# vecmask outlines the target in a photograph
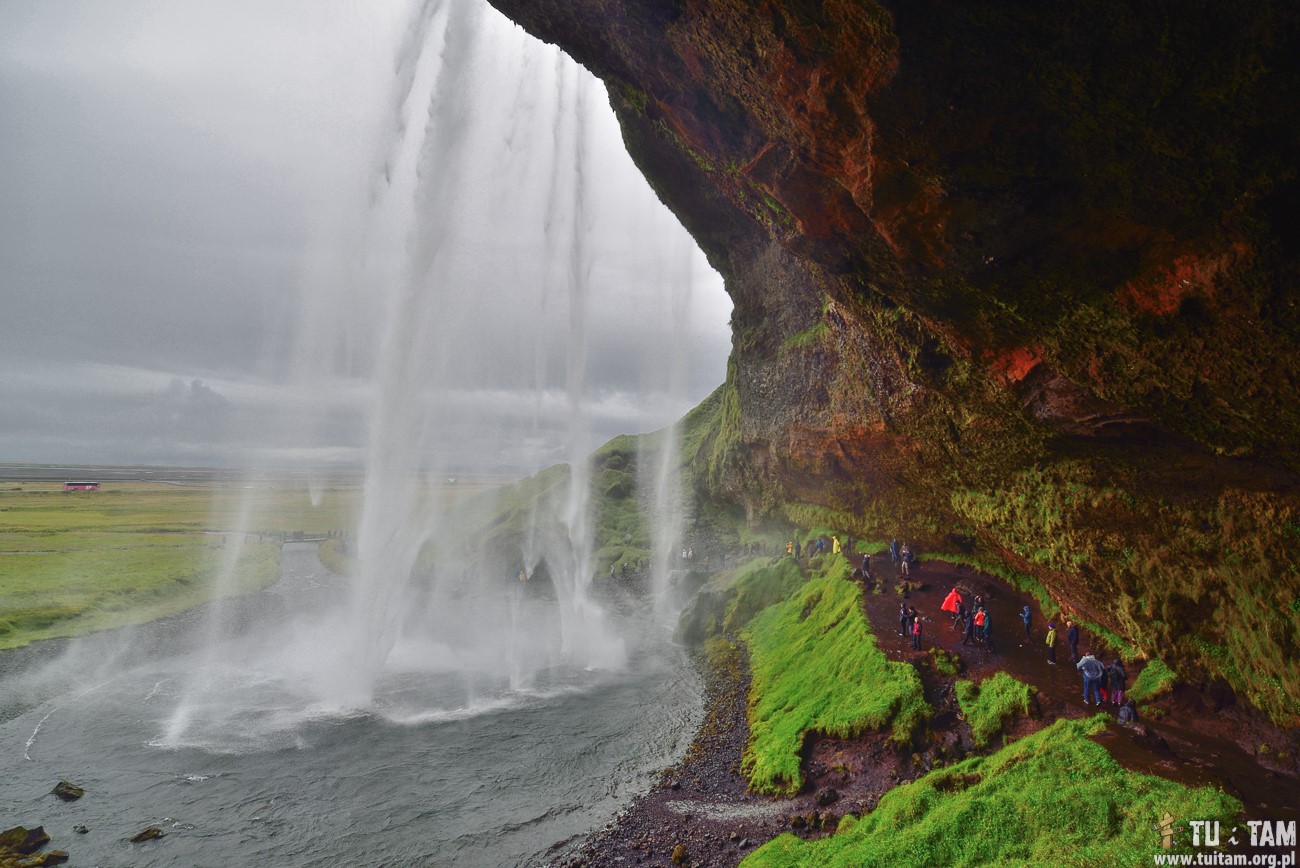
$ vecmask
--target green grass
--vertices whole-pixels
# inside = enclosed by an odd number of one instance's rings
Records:
[[[808,842],[786,833],[755,851],[741,863],[746,868],[775,868],[779,866],[953,866],[976,865],[1149,865],[1161,842],[1153,827],[1166,810],[1184,824],[1188,819],[1231,820],[1242,808],[1236,799],[1210,788],[1191,788],[1165,779],[1126,770],[1088,736],[1106,728],[1107,716],[1099,715],[1088,720],[1061,720],[986,757],[974,757],[931,773],[887,793],[874,811],[860,818],[846,817],[832,837]]]
[[[183,487],[136,483],[112,484],[97,493],[64,493],[54,484],[27,483],[0,492],[0,593],[0,649],[17,647],[41,639],[66,637],[166,616],[205,602],[216,592],[230,595],[249,592],[273,583],[279,574],[279,534],[301,530],[310,534],[348,526],[355,501],[354,488],[326,489],[315,507],[305,489],[255,482],[249,487]]]
[[[1031,707],[1032,688],[1004,672],[999,672],[977,684],[969,680],[958,681],[955,686],[956,697],[967,722],[971,726],[973,742],[979,747],[986,747],[994,735],[1001,732],[1006,722],[1018,715],[1029,716]]]
[[[765,608],[786,598],[803,583],[804,578],[795,560],[790,557],[781,557],[775,564],[769,565],[767,559],[757,559],[748,568],[741,570],[731,585],[732,599],[725,612],[723,626],[726,631],[737,631],[749,623],[752,618]]]
[[[318,556],[324,566],[339,575],[351,575],[355,561],[352,551],[345,555],[342,551],[342,539],[334,538],[321,543],[318,547]]]
[[[804,785],[799,753],[810,731],[843,738],[891,726],[894,740],[907,743],[915,729],[930,715],[919,676],[910,664],[890,662],[877,646],[859,603],[859,589],[854,583],[826,577],[811,580],[784,601],[761,611],[742,634],[749,647],[752,675],[749,710],[750,738],[741,766],[755,792],[792,795]],[[848,567],[842,556],[830,557],[827,572],[834,576]]]
[[[1153,659],[1144,666],[1137,678],[1126,692],[1126,697],[1131,698],[1136,702],[1145,702],[1173,688],[1178,680],[1177,675],[1162,661],[1158,659]]]

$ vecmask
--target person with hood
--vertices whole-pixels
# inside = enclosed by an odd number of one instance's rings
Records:
[[[838,534],[831,536],[832,544],[832,554],[840,554],[842,550],[842,546]]]
[[[1056,651],[1055,647],[1056,637],[1056,631],[1053,623],[1049,623],[1046,638],[1046,644],[1048,649],[1047,653],[1049,665],[1056,665]]]
[[[906,637],[910,623],[908,612],[908,607],[906,603],[900,603],[899,623],[900,625],[900,635]]]
[[[861,569],[864,575],[867,579],[871,579],[870,564],[870,558],[869,554],[864,554],[863,556]]]
[[[1118,722],[1121,724],[1130,725],[1138,723],[1138,715],[1136,705],[1133,699],[1129,699],[1121,705],[1118,715]]]
[[[1078,626],[1074,624],[1071,620],[1067,620],[1067,635],[1066,633],[1067,643],[1071,652],[1071,662],[1075,662],[1079,659],[1078,648],[1080,633]]]
[[[900,552],[899,544],[896,538],[892,538],[889,547],[890,554],[892,563],[897,566],[899,559],[899,550]]]
[[[1124,696],[1127,679],[1127,674],[1121,657],[1117,657],[1108,670],[1111,699],[1118,706],[1124,706]]]
[[[1029,605],[1025,605],[1022,610],[1021,617],[1025,630],[1026,642],[1031,641],[1031,610]]]
[[[961,644],[964,645],[970,644],[973,639],[976,626],[973,614],[963,617],[962,622],[964,629],[964,634]]]
[[[1083,674],[1084,705],[1093,704],[1100,705],[1100,696],[1098,690],[1099,684],[1104,672],[1104,666],[1089,652],[1082,657],[1076,664],[1076,668]]]
[[[980,610],[983,617],[983,622],[981,626],[981,638],[988,649],[993,651],[991,641],[991,617],[985,610]]]
[[[954,615],[958,613],[959,609],[963,602],[961,595],[954,586],[941,605],[941,610],[950,613]]]

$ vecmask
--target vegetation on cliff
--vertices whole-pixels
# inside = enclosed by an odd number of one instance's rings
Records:
[[[803,786],[800,753],[806,737],[813,732],[844,738],[889,727],[895,741],[905,744],[930,713],[916,669],[909,664],[890,662],[879,648],[860,606],[860,587],[839,577],[849,569],[842,556],[830,557],[825,575],[811,580],[783,601],[761,611],[742,633],[749,648],[753,678],[750,697],[750,741],[741,766],[755,791],[777,794],[793,794]]]
[[[1002,731],[1006,723],[1016,715],[1030,715],[1033,689],[1004,672],[999,672],[977,684],[969,680],[958,681],[955,685],[956,698],[964,716],[971,729],[973,743],[978,747],[986,747],[994,735]]]
[[[779,866],[912,866],[1002,864],[1136,865],[1148,861],[1160,842],[1151,820],[1166,811],[1175,816],[1231,821],[1242,808],[1238,800],[1210,788],[1192,788],[1166,779],[1128,772],[1090,737],[1109,725],[1106,715],[1085,719],[1063,719],[988,756],[970,758],[887,792],[875,810],[859,818],[846,816],[833,836],[809,842],[787,833],[761,847],[740,863],[747,868],[775,868]]]

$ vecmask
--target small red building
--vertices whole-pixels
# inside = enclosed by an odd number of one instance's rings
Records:
[[[64,484],[64,491],[96,491],[100,489],[100,482],[78,481],[66,481]]]

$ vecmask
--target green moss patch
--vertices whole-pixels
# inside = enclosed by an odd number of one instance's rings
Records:
[[[781,603],[766,608],[753,619],[743,635],[751,653],[750,738],[741,765],[754,791],[787,795],[797,793],[803,784],[799,754],[807,735],[813,731],[842,739],[891,726],[894,740],[906,743],[917,726],[930,715],[919,676],[911,665],[889,661],[878,647],[860,605],[857,585],[839,579],[822,577],[811,581]],[[842,557],[834,557],[828,571],[848,566]]]
[[[860,818],[846,817],[833,837],[807,842],[787,833],[762,846],[741,863],[746,868],[773,868],[777,866],[901,866],[1034,864],[1039,865],[1149,865],[1151,854],[1159,851],[1160,839],[1153,827],[1165,811],[1178,818],[1231,820],[1242,808],[1238,800],[1209,788],[1191,788],[1165,779],[1127,771],[1089,736],[1106,728],[1106,716],[1080,720],[1062,720],[987,757],[975,757],[931,773],[884,795],[875,811]]]
[[[1017,715],[1030,715],[1031,697],[1034,689],[1004,672],[999,672],[976,685],[973,681],[963,680],[956,683],[955,690],[958,703],[971,729],[974,743],[981,748],[987,746],[993,736],[1001,731],[1006,723]]]
[[[804,581],[801,571],[793,558],[785,557],[772,564],[759,560],[738,575],[731,587],[734,596],[725,613],[723,625],[728,632],[740,630],[757,614],[767,607],[783,600],[796,590]]]
[[[1137,678],[1126,692],[1126,696],[1137,702],[1144,702],[1172,689],[1178,680],[1177,675],[1162,661],[1158,659],[1153,659],[1144,666]]]

